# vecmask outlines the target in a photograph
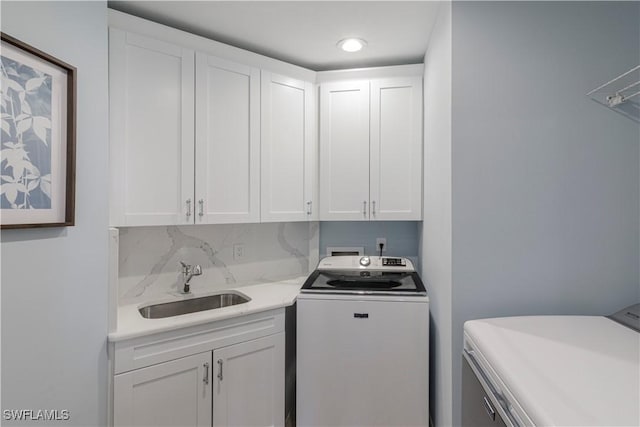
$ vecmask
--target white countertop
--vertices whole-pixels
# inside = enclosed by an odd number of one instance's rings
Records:
[[[640,426],[640,334],[607,318],[599,316],[527,316],[476,320],[465,322],[465,339],[488,364],[505,387],[535,426]]]
[[[122,306],[118,307],[117,331],[108,334],[108,341],[115,342],[161,332],[169,331],[206,323],[288,306],[293,304],[306,277],[291,279],[277,282],[237,287],[211,292],[196,294],[168,296],[167,298]],[[223,293],[229,291],[234,291],[245,295],[251,299],[249,302],[227,307],[159,319],[145,319],[138,311],[140,307],[152,304]]]

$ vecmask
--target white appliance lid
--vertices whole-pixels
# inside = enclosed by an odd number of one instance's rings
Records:
[[[410,260],[400,257],[354,256],[332,256],[322,259],[317,268],[307,279],[301,288],[301,294],[316,293],[356,294],[360,295],[371,294],[418,296],[426,296],[426,290],[419,276],[415,271]]]
[[[525,416],[538,426],[640,426],[640,333],[621,325],[610,319],[598,316],[526,316],[474,320],[464,323],[465,348],[471,348],[477,355],[479,359],[489,365],[487,372],[515,401],[514,406],[523,410]]]

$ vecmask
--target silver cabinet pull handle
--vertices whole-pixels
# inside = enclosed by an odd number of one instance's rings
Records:
[[[191,215],[191,200],[190,198],[186,200],[186,206],[187,208],[186,215],[188,219]]]
[[[312,201],[309,201],[305,204],[307,204],[307,215],[311,215],[312,213]]]
[[[366,216],[367,214],[367,208],[366,210],[367,205],[367,201],[363,201],[363,215]]]
[[[488,400],[486,396],[483,397],[484,401],[484,406],[488,416],[492,419],[491,420],[495,421],[495,411],[492,406]]]
[[[224,380],[223,379],[223,361],[222,359],[218,359],[217,362],[219,366],[219,372],[217,376],[220,381]]]
[[[208,363],[204,363],[204,376],[203,380],[204,384],[209,384],[209,363],[207,362]]]
[[[376,213],[376,202],[374,201],[372,201],[372,213],[375,217]]]
[[[203,199],[199,199],[198,203],[199,205],[199,216],[202,217],[204,216],[204,201]]]

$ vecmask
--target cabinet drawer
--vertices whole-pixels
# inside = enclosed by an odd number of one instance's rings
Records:
[[[270,335],[284,331],[284,309],[277,309],[238,317],[156,334],[115,343],[114,348],[114,373],[117,374],[202,352]]]

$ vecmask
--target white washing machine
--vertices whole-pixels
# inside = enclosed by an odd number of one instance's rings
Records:
[[[640,426],[640,303],[607,317],[601,316],[530,316],[484,319],[467,321],[464,326],[463,379],[462,402],[462,425],[466,427],[489,426]]]
[[[297,363],[296,418],[298,426],[428,426],[428,404],[429,302],[425,288],[410,260],[403,258],[383,257],[338,256],[324,258],[303,286],[297,300]]]

